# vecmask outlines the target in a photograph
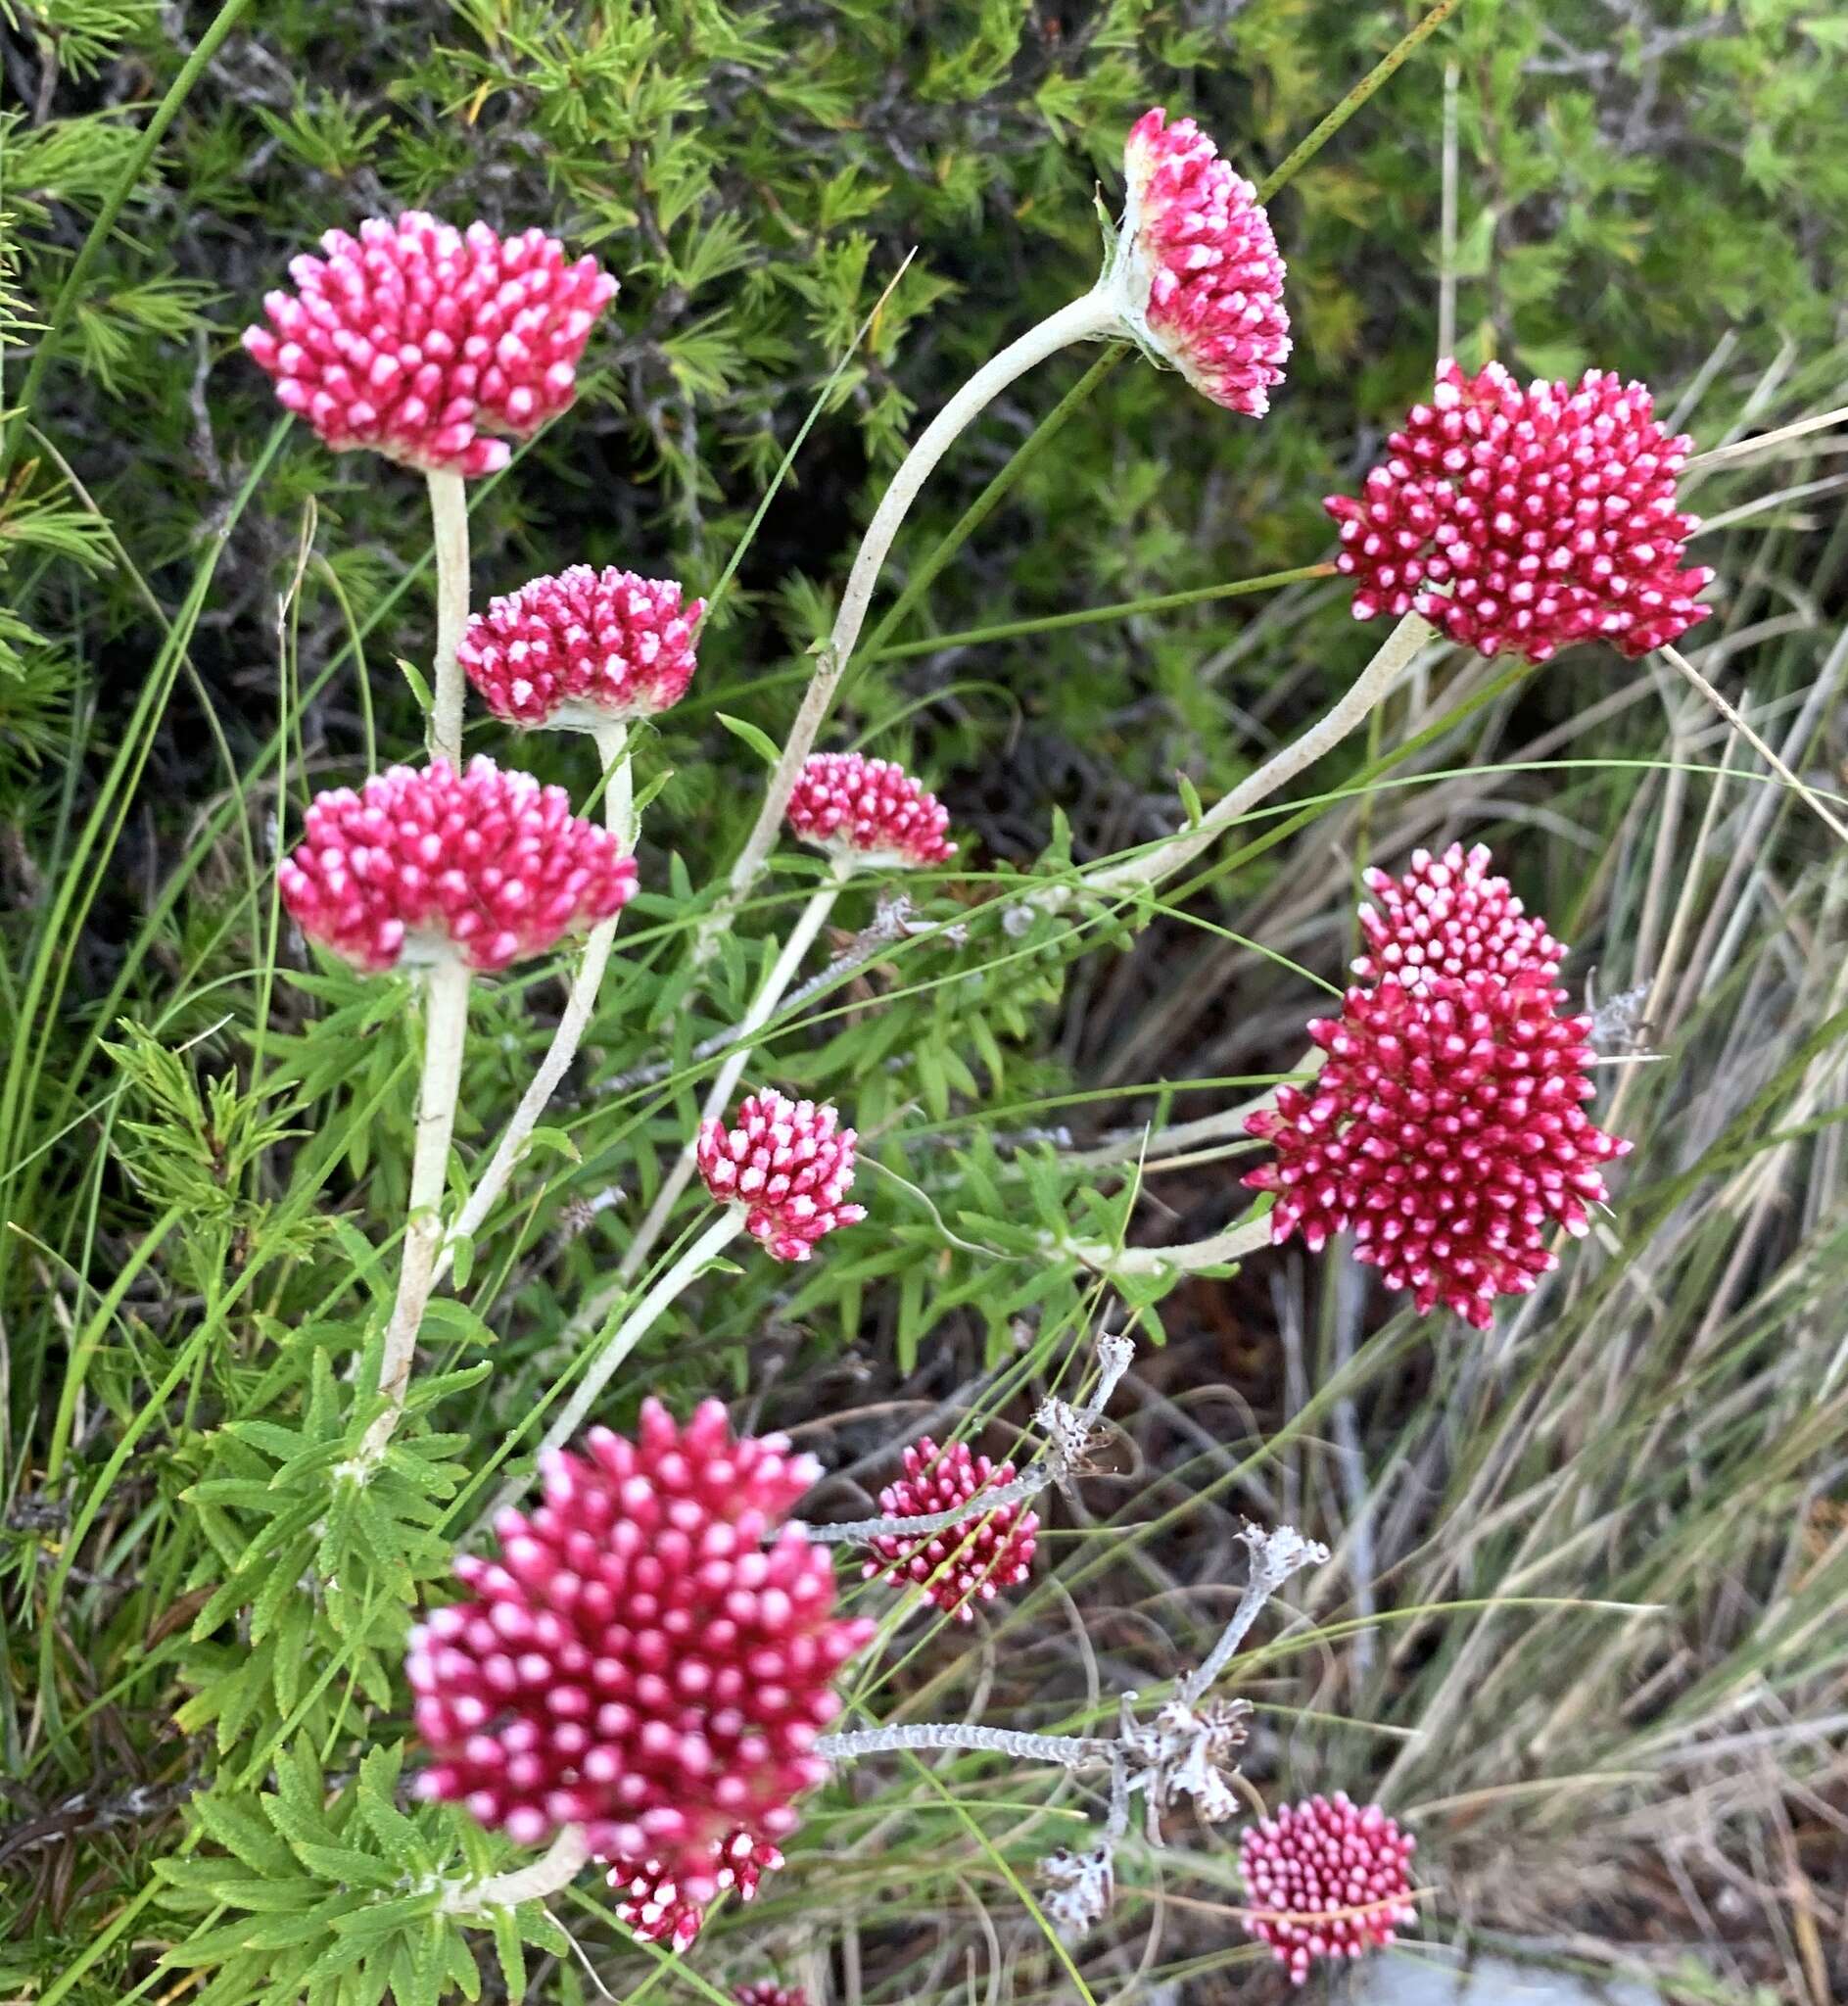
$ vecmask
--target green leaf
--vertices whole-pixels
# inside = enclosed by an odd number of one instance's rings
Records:
[[[780,748],[761,729],[734,716],[720,712],[715,714],[719,723],[758,754],[767,766],[774,769],[782,756]]]

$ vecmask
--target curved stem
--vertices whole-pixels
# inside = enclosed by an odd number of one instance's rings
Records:
[[[675,1205],[689,1182],[695,1169],[698,1127],[724,1115],[751,1054],[751,1037],[771,1017],[832,908],[852,868],[850,859],[838,858],[832,875],[809,899],[748,1010],[727,1041],[733,1046],[709,1089],[693,1133],[687,1138],[618,1266],[618,1281],[634,1277],[662,1234]]]
[[[904,1724],[821,1736],[814,1744],[816,1752],[831,1762],[840,1763],[886,1752],[960,1749],[1005,1753],[1019,1760],[1049,1762],[1070,1769],[1111,1762],[1115,1744],[1098,1738],[1055,1736],[994,1728],[967,1723]]]
[[[450,1228],[436,1263],[431,1284],[441,1281],[451,1264],[457,1242],[477,1232],[504,1189],[524,1146],[576,1055],[592,1011],[612,948],[619,917],[614,916],[593,928],[586,941],[553,1039],[473,1191]],[[614,720],[596,728],[595,739],[605,772],[605,816],[607,828],[631,850],[634,844],[633,791],[624,722]]]
[[[744,1210],[728,1205],[630,1311],[585,1372],[566,1407],[546,1432],[539,1451],[539,1459],[569,1442],[583,1425],[610,1378],[639,1342],[714,1257],[744,1228]],[[530,1472],[508,1479],[479,1523],[489,1521],[502,1508],[516,1502],[531,1481]]]
[[[446,1191],[448,1161],[465,1048],[470,970],[452,956],[431,966],[425,976],[425,1052],[420,1086],[403,1262],[381,1361],[379,1387],[390,1403],[363,1437],[354,1471],[361,1480],[378,1464],[402,1415],[407,1392],[418,1332],[435,1278],[437,1254],[443,1240],[442,1202]]]
[[[1267,1216],[1230,1227],[1204,1240],[1176,1245],[1113,1249],[1101,1243],[1071,1243],[1067,1251],[1101,1273],[1112,1276],[1192,1272],[1240,1260],[1270,1244],[1270,1221]]]
[[[465,484],[462,476],[452,471],[432,469],[426,474],[434,537],[437,584],[437,637],[432,666],[433,696],[427,734],[428,756],[460,766],[465,679],[456,655],[469,611],[469,536]]]
[[[802,763],[811,749],[859,637],[881,567],[912,502],[950,445],[998,394],[1035,364],[1074,342],[1103,336],[1120,325],[1115,294],[1101,285],[1034,326],[986,362],[948,402],[912,447],[876,510],[856,555],[831,631],[768,788],[756,824],[733,867],[727,896],[701,929],[706,954],[733,908],[745,896],[775,844],[782,818]]]
[[[545,1855],[524,1867],[472,1883],[458,1884],[450,1889],[442,1905],[443,1913],[461,1918],[479,1915],[493,1908],[513,1908],[525,1902],[543,1899],[565,1888],[590,1859],[589,1842],[581,1827],[563,1826]]]

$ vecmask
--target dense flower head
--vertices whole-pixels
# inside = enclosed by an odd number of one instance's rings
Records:
[[[696,1155],[698,1170],[713,1199],[744,1208],[746,1229],[778,1260],[800,1262],[810,1259],[814,1244],[830,1231],[865,1218],[864,1207],[843,1201],[854,1182],[857,1131],[838,1127],[838,1115],[833,1106],[791,1100],[773,1089],[744,1097],[730,1129],[722,1119],[707,1120],[698,1132]]]
[[[704,1922],[708,1902],[688,1899],[657,1857],[642,1859],[618,1858],[605,1861],[607,1885],[620,1895],[614,1909],[618,1918],[641,1940],[669,1943],[674,1950],[683,1951],[693,1941]],[[741,1829],[723,1838],[713,1849],[711,1872],[718,1891],[734,1890],[741,1901],[753,1899],[763,1875],[781,1869],[785,1862],[781,1849]]]
[[[1295,1983],[1302,1984],[1316,1960],[1350,1959],[1394,1941],[1397,1930],[1418,1920],[1407,1865],[1417,1842],[1376,1804],[1360,1808],[1340,1791],[1286,1805],[1241,1834],[1240,1863],[1248,1903],[1260,1913],[1246,1920],[1249,1932],[1271,1947]]]
[[[1357,1259],[1381,1268],[1390,1286],[1412,1291],[1420,1312],[1441,1303],[1487,1329],[1496,1294],[1528,1292],[1558,1261],[1546,1245],[1549,1224],[1581,1237],[1588,1227],[1587,1206],[1607,1197],[1599,1165],[1626,1154],[1631,1145],[1598,1129],[1578,1104],[1592,1095],[1588,1018],[1559,1012],[1564,993],[1534,980],[1433,977],[1415,990],[1390,980],[1374,990],[1350,989],[1340,1018],[1311,1022],[1307,1032],[1329,1057],[1309,1085],[1280,1089],[1275,1108],[1248,1117],[1247,1130],[1273,1143],[1277,1159],[1245,1176],[1246,1185],[1277,1194],[1270,1224],[1274,1243],[1300,1232],[1313,1251],[1335,1233],[1351,1227]]]
[[[455,955],[476,971],[492,972],[550,948],[566,933],[613,917],[636,891],[636,865],[613,835],[573,814],[565,791],[478,756],[460,774],[441,759],[422,769],[395,767],[368,779],[358,791],[343,788],[316,795],[307,812],[304,840],[278,870],[283,904],[305,931],[368,973]]]
[[[459,1803],[481,1823],[533,1845],[568,1824],[582,1828],[594,1856],[653,1864],[687,1903],[714,1899],[737,1833],[772,1847],[796,1825],[795,1800],[826,1773],[816,1739],[839,1708],[832,1682],[874,1625],[836,1617],[830,1552],[781,1519],[819,1474],[813,1457],[791,1456],[783,1436],[734,1440],[723,1406],[707,1401],[682,1428],[656,1400],[644,1402],[635,1441],[593,1428],[583,1455],[557,1451],[545,1463],[545,1503],[530,1515],[506,1509],[495,1521],[501,1558],[459,1557],[454,1569],[471,1599],[436,1611],[413,1634],[407,1667],[418,1732],[437,1759],[418,1784],[425,1797]]]
[[[735,2006],[808,2006],[807,1993],[801,1987],[786,1987],[771,1981],[759,1981],[734,1988],[733,1995]]]
[[[1256,417],[1267,411],[1269,389],[1281,382],[1292,346],[1283,295],[1285,272],[1269,220],[1250,182],[1238,176],[1191,118],[1168,123],[1164,109],[1155,107],[1132,126],[1125,148],[1126,205],[1116,261],[1134,332],[1207,397],[1225,407]]]
[[[1340,527],[1339,569],[1355,580],[1352,609],[1357,618],[1415,610],[1458,643],[1489,656],[1511,652],[1540,662],[1564,645],[1602,637],[1633,658],[1677,639],[1707,612],[1695,599],[1714,575],[1705,567],[1682,568],[1685,543],[1699,521],[1678,509],[1674,485],[1693,441],[1664,433],[1645,386],[1604,371],[1587,370],[1578,386],[1537,380],[1523,389],[1502,365],[1492,362],[1473,378],[1448,359],[1440,365],[1432,403],[1415,406],[1390,441],[1390,456],[1367,475],[1361,498],[1332,497],[1325,505]]]
[[[882,1534],[870,1543],[876,1558],[863,1565],[864,1577],[882,1575],[915,1584],[939,1607],[966,1622],[971,1619],[974,1600],[991,1600],[1000,1590],[1027,1580],[1036,1543],[1037,1515],[1017,1503],[924,1537]],[[927,1435],[903,1451],[905,1476],[878,1493],[881,1516],[924,1517],[955,1509],[981,1492],[1014,1482],[1017,1472],[1011,1460],[995,1465],[987,1456],[973,1457],[965,1442],[954,1442],[941,1450]]]
[[[457,658],[495,715],[522,725],[592,727],[598,722],[660,713],[682,699],[695,668],[694,637],[705,601],[685,602],[679,582],[647,579],[620,569],[575,565],[556,575],[536,578],[467,620]]]
[[[535,227],[504,240],[481,220],[461,231],[418,211],[391,219],[368,218],[355,235],[332,229],[322,237],[323,257],[298,256],[289,267],[297,292],[273,291],[264,300],[269,325],[247,328],[243,345],[274,382],[278,399],[335,450],[369,449],[411,466],[481,476],[506,465],[511,450],[495,432],[526,438],[572,401],[578,361],[594,321],[618,289],[590,256],[567,263],[561,245]]]
[[[920,867],[944,863],[954,854],[955,845],[945,839],[949,817],[942,804],[895,762],[867,758],[858,753],[812,754],[801,768],[784,814],[789,829],[799,839],[864,861]]]
[[[1549,982],[1555,978],[1567,950],[1512,892],[1506,879],[1490,874],[1491,852],[1480,843],[1467,851],[1454,842],[1439,858],[1423,848],[1413,852],[1409,870],[1398,880],[1374,867],[1365,872],[1364,882],[1378,903],[1362,903],[1358,916],[1368,950],[1352,963],[1353,972],[1368,981],[1395,980],[1414,988],[1435,977],[1462,978],[1482,974]]]

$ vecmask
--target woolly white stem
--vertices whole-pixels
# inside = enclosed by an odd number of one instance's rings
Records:
[[[618,1281],[626,1281],[638,1273],[666,1225],[676,1204],[695,1170],[699,1125],[724,1115],[751,1054],[750,1038],[771,1017],[830,912],[852,869],[852,860],[842,855],[836,858],[831,876],[809,899],[745,1015],[730,1037],[733,1048],[710,1087],[699,1120],[637,1231],[618,1267]]]
[[[759,817],[734,866],[726,898],[704,924],[700,952],[703,959],[755,880],[777,839],[781,821],[802,764],[813,745],[858,640],[881,567],[902,523],[923,485],[955,439],[997,395],[1034,365],[1066,346],[1119,330],[1120,305],[1116,289],[1102,284],[1033,327],[986,362],[948,402],[912,447],[876,510],[855,558],[832,628],[767,789]]]
[[[986,1727],[972,1723],[904,1724],[821,1736],[815,1743],[816,1752],[831,1762],[841,1763],[886,1752],[960,1749],[1005,1753],[1022,1761],[1049,1762],[1073,1770],[1113,1761],[1114,1743],[1097,1738],[1053,1736]]]
[[[1422,647],[1436,637],[1436,630],[1415,611],[1402,617],[1351,687],[1322,718],[1226,794],[1193,826],[1152,849],[1116,865],[1094,868],[1084,874],[1083,886],[1094,893],[1114,894],[1157,884],[1185,866],[1214,842],[1220,833],[1324,755],[1358,727],[1389,693]],[[1067,901],[1052,892],[1035,896],[1042,909],[1054,910]]]
[[[465,678],[456,657],[469,610],[470,583],[469,534],[465,484],[461,475],[452,471],[431,469],[427,475],[434,538],[437,583],[437,635],[433,665],[433,698],[427,733],[428,754],[460,768]]]
[[[744,1229],[745,1213],[741,1207],[727,1206],[630,1311],[583,1375],[568,1404],[546,1432],[538,1454],[542,1462],[547,1452],[564,1447],[580,1430],[611,1377],[639,1342],[715,1256]],[[520,1474],[503,1485],[482,1522],[516,1501],[532,1481],[530,1474]]]
[[[544,1899],[566,1888],[590,1859],[589,1840],[581,1827],[563,1826],[545,1854],[527,1866],[472,1883],[451,1886],[442,1905],[443,1913],[457,1917],[477,1916],[495,1908],[510,1909],[526,1902]]]
[[[1068,1242],[1067,1251],[1100,1273],[1116,1276],[1192,1272],[1239,1260],[1270,1244],[1270,1222],[1267,1217],[1231,1226],[1217,1234],[1196,1242],[1155,1247],[1127,1247],[1117,1250],[1099,1242]]]
[[[1660,650],[1698,693],[1702,694],[1797,794],[1839,839],[1848,843],[1848,827],[1833,814],[1726,697],[1698,669],[1672,645],[1664,645]]]
[[[433,964],[425,974],[425,1052],[420,1085],[404,1244],[399,1283],[382,1354],[379,1387],[390,1403],[363,1437],[354,1472],[362,1479],[377,1465],[403,1410],[419,1328],[434,1282],[437,1253],[443,1239],[442,1203],[446,1191],[448,1161],[465,1048],[470,971],[458,957],[449,956]]]
[[[476,1233],[504,1189],[524,1146],[574,1058],[594,1006],[612,948],[618,918],[614,915],[593,928],[586,941],[553,1039],[473,1191],[453,1222],[437,1261],[433,1283],[441,1281],[451,1264],[457,1242]],[[605,772],[605,820],[608,828],[630,851],[635,843],[631,768],[626,752],[626,725],[614,719],[595,728],[595,740]]]
[[[1209,1691],[1248,1634],[1256,1617],[1274,1593],[1303,1566],[1325,1563],[1330,1557],[1328,1548],[1298,1533],[1290,1526],[1279,1526],[1273,1533],[1249,1528],[1243,1536],[1252,1554],[1251,1573],[1234,1614],[1206,1660],[1177,1687],[1177,1695],[1183,1702],[1192,1707]]]

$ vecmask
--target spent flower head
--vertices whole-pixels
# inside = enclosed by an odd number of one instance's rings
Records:
[[[269,325],[247,328],[243,346],[273,380],[278,399],[335,450],[369,449],[412,467],[479,476],[505,466],[511,452],[500,433],[524,439],[570,404],[575,393],[576,368],[593,322],[617,292],[617,283],[588,256],[568,263],[561,245],[535,228],[504,239],[480,220],[461,231],[419,211],[367,220],[354,234],[332,229],[322,237],[323,257],[300,256],[289,266],[297,291],[271,291],[264,303]]]
[[[1245,1925],[1287,1968],[1292,1982],[1301,1985],[1317,1960],[1350,1959],[1394,1941],[1397,1929],[1417,1921],[1407,1865],[1417,1842],[1376,1804],[1361,1809],[1340,1791],[1282,1807],[1241,1834],[1240,1865],[1248,1902],[1256,1912]]]
[[[707,1401],[683,1427],[652,1398],[643,1403],[636,1441],[593,1428],[581,1455],[558,1451],[545,1464],[545,1502],[531,1516],[509,1509],[496,1519],[499,1560],[461,1556],[454,1568],[470,1599],[435,1611],[413,1634],[407,1666],[417,1731],[436,1758],[418,1784],[425,1797],[459,1803],[480,1822],[529,1845],[569,1825],[581,1828],[595,1856],[655,1863],[680,1899],[702,1905],[716,1896],[736,1834],[773,1846],[796,1826],[796,1800],[827,1773],[815,1741],[839,1708],[833,1681],[875,1626],[835,1616],[831,1553],[782,1519],[819,1471],[779,1436],[734,1440],[723,1406]]]
[[[339,788],[316,795],[306,815],[304,840],[277,870],[283,904],[305,931],[367,973],[456,956],[475,971],[491,972],[552,947],[563,935],[615,916],[637,889],[636,865],[612,834],[573,814],[565,791],[478,756],[459,774],[442,759],[421,770],[397,766],[368,779],[358,790]]]
[[[1504,878],[1491,875],[1492,852],[1480,843],[1467,851],[1453,842],[1439,859],[1423,848],[1413,852],[1408,870],[1398,880],[1374,867],[1363,878],[1376,902],[1359,906],[1359,920],[1368,950],[1351,964],[1354,973],[1368,982],[1393,980],[1418,988],[1434,977],[1461,978],[1484,974],[1551,983],[1567,951],[1539,919],[1528,914]]]
[[[896,763],[853,753],[811,754],[798,775],[785,811],[786,827],[800,839],[852,862],[913,868],[945,863],[956,849],[945,837],[949,817],[941,802]]]
[[[792,1100],[772,1089],[744,1098],[730,1127],[719,1117],[702,1123],[696,1142],[696,1165],[712,1198],[744,1210],[746,1229],[779,1261],[807,1262],[816,1243],[830,1231],[859,1222],[866,1215],[863,1206],[845,1201],[853,1184],[857,1138],[855,1130],[839,1127],[837,1111],[830,1105]]]
[[[695,632],[705,601],[685,601],[677,581],[645,579],[625,570],[575,565],[554,576],[537,577],[468,619],[457,652],[461,665],[495,715],[527,727],[593,729],[599,724],[661,713],[682,699],[695,668]]]
[[[1458,643],[1488,657],[1510,652],[1539,662],[1573,643],[1602,638],[1633,658],[1675,640],[1707,613],[1695,598],[1714,576],[1706,566],[1682,567],[1685,544],[1699,522],[1679,510],[1674,487],[1693,441],[1664,433],[1645,386],[1597,369],[1587,372],[1576,389],[1561,381],[1521,385],[1497,362],[1471,376],[1448,360],[1441,364],[1432,403],[1416,406],[1389,441],[1390,456],[1367,475],[1360,498],[1333,497],[1325,504],[1340,526],[1339,569],[1355,580],[1352,609],[1357,619],[1415,610]]]
[[[863,1575],[915,1584],[932,1602],[965,1623],[971,1619],[975,1600],[992,1600],[999,1591],[1028,1579],[1039,1518],[1019,1504],[1011,1504],[943,1531],[921,1536],[878,1534],[870,1543],[876,1558],[864,1563]],[[987,1456],[973,1457],[966,1443],[955,1442],[940,1450],[928,1436],[903,1450],[905,1477],[879,1491],[879,1512],[888,1517],[926,1517],[955,1509],[981,1493],[1012,1483],[1018,1474],[1011,1460],[995,1465]]]
[[[1238,175],[1190,118],[1169,122],[1162,107],[1147,112],[1130,130],[1125,148],[1126,206],[1106,282],[1118,287],[1125,321],[1142,346],[1217,405],[1256,417],[1267,411],[1270,389],[1281,382],[1292,346],[1283,295],[1285,271],[1268,217],[1251,183]]]

